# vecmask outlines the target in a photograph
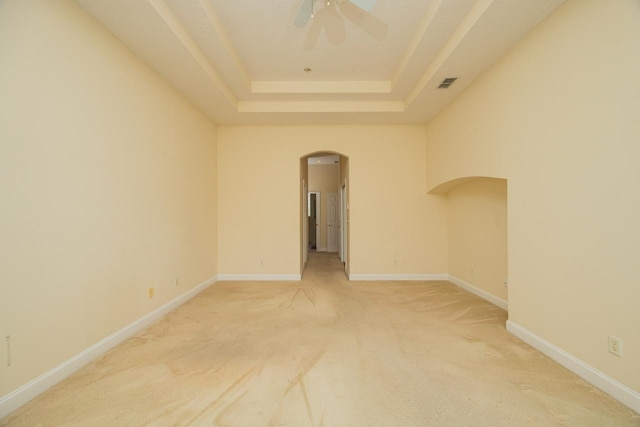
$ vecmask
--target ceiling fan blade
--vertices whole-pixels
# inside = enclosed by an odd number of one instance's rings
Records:
[[[320,35],[324,34],[328,42],[336,46],[342,45],[344,43],[346,36],[345,24],[342,15],[338,13],[337,2],[334,1],[329,4],[316,10],[304,44],[304,50],[310,50],[315,47]],[[351,6],[356,10],[355,6]]]
[[[371,11],[375,5],[377,1],[378,0],[348,0],[352,3],[358,7],[366,11]]]
[[[378,41],[384,40],[388,32],[388,28],[387,24],[356,6],[351,2],[347,1],[340,4],[340,11],[343,16]]]
[[[311,16],[313,12],[313,0],[303,0],[299,11],[295,21],[295,26],[302,28],[306,26],[309,21]]]

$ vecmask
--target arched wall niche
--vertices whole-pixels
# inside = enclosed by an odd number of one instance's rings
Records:
[[[447,194],[451,191],[457,187],[476,181],[489,180],[497,180],[504,181],[506,184],[506,179],[501,177],[481,176],[467,176],[469,177],[464,177],[453,179],[437,185],[428,190],[428,194],[440,195]]]
[[[456,179],[441,184],[431,190],[429,194],[441,194],[447,197],[447,216],[448,268],[451,281],[466,289],[503,308],[508,310],[508,267],[507,180],[502,178],[473,176]]]

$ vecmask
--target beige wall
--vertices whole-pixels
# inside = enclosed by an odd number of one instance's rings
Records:
[[[640,86],[637,82],[640,75],[640,2],[632,0],[569,0],[503,59],[486,73],[433,121],[427,127],[428,188],[465,176],[490,176],[508,178],[509,294],[509,318],[513,321],[636,391],[640,391],[640,322],[638,272],[640,200],[637,196],[640,179],[640,118],[639,114]],[[607,337],[610,333],[623,339],[624,357],[620,358],[607,353]]]
[[[444,196],[425,195],[425,159],[424,126],[220,126],[218,136],[219,269],[221,274],[299,274],[300,228],[299,159],[310,153],[325,151],[341,153],[349,157],[350,191],[350,273],[355,274],[410,274],[447,273],[446,234],[446,200]]]
[[[3,205],[0,220],[0,336],[12,335],[12,366],[7,368],[6,351],[0,351],[0,397],[216,274],[291,274],[300,272],[301,222],[300,158],[316,151],[333,151],[349,156],[350,269],[353,274],[461,274],[473,258],[463,245],[479,246],[478,230],[472,228],[464,206],[488,206],[474,198],[479,192],[499,193],[497,188],[454,187],[447,196],[424,194],[426,190],[465,176],[490,176],[508,179],[509,293],[510,319],[637,391],[640,387],[640,346],[637,274],[640,204],[637,197],[640,120],[638,116],[640,61],[640,3],[632,0],[570,0],[426,127],[400,126],[222,126],[217,129],[72,2],[0,1],[0,189]],[[610,333],[623,339],[624,358],[608,354],[605,337]],[[471,282],[498,294],[492,279]],[[496,258],[480,261],[480,267],[500,269]],[[487,220],[500,209],[498,201],[483,215]],[[155,298],[146,297],[149,286],[155,287]]]
[[[328,194],[331,192],[338,193],[339,169],[339,164],[325,165],[315,165],[311,164],[308,169],[309,181],[309,191],[320,191],[320,231],[317,249],[326,251],[328,247],[327,234],[328,236],[328,214],[329,198]]]
[[[448,193],[448,238],[449,274],[474,286],[502,300],[507,301],[507,290],[504,284],[507,274],[507,186],[505,180],[484,178],[459,185]]]
[[[4,395],[216,274],[216,129],[212,124],[71,1],[0,1],[0,197],[2,201],[0,216],[0,331],[3,345],[0,354],[0,396]],[[12,365],[7,367],[4,336],[12,337]],[[147,287],[155,286],[155,298],[147,298]]]

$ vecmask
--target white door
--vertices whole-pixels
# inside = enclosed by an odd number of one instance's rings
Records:
[[[338,243],[339,247],[338,254],[341,261],[342,263],[343,261],[343,244],[342,221],[342,209],[343,191],[341,187],[338,188],[339,200],[338,218],[339,224],[339,232]]]
[[[328,194],[329,201],[328,206],[328,217],[327,215],[328,228],[327,237],[328,241],[327,248],[328,252],[338,252],[340,231],[339,222],[339,200],[337,191]]]
[[[347,197],[346,180],[345,183],[340,189],[340,256],[341,262],[345,263],[347,256],[347,211],[346,207],[347,201]]]

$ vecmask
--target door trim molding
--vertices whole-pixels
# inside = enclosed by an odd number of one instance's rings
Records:
[[[321,191],[312,191],[308,190],[307,195],[307,204],[311,194],[316,194],[316,200],[315,211],[316,219],[315,217],[316,223],[316,231],[315,235],[316,243],[316,251],[318,251],[320,246],[321,226],[320,227],[321,221],[321,208],[320,210],[321,202]]]

